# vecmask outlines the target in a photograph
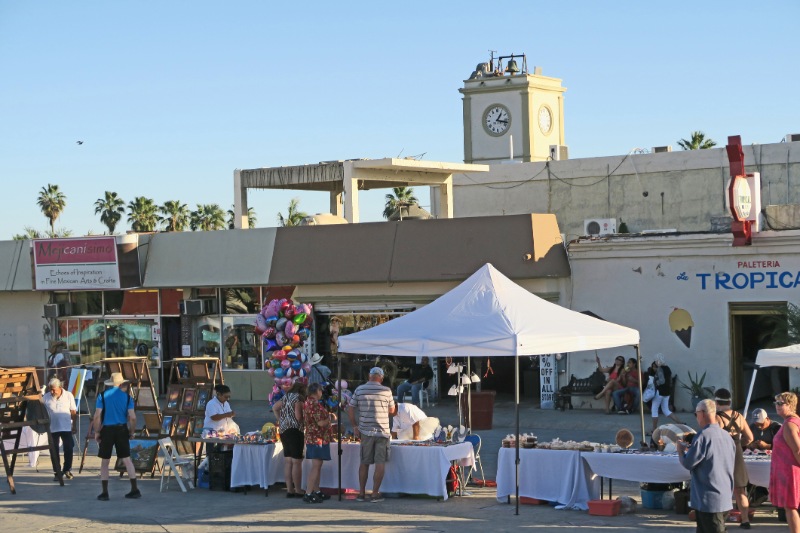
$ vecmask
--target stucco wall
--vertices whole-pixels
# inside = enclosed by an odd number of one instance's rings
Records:
[[[583,220],[590,218],[615,218],[626,222],[631,232],[653,229],[673,228],[682,231],[711,231],[711,217],[730,214],[724,206],[729,169],[725,148],[718,149],[577,159],[511,165],[493,164],[489,173],[454,176],[454,213],[456,217],[517,214],[524,213],[556,213],[560,229],[569,236],[584,235]],[[800,203],[800,142],[744,146],[747,172],[760,171],[762,179],[762,205]]]
[[[42,292],[0,292],[0,366],[8,366],[43,365],[47,346],[42,333],[42,327],[46,323],[43,314],[43,307],[50,293]]]

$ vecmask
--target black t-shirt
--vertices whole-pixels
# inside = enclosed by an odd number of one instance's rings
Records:
[[[766,443],[771,445],[773,441],[775,435],[781,427],[782,425],[772,420],[770,424],[766,429],[760,429],[753,424],[750,424],[750,428],[753,434],[754,441],[760,440]]]
[[[411,383],[424,379],[426,381],[432,379],[433,375],[432,369],[429,364],[425,366],[421,365],[416,365],[411,369],[411,374],[408,380]]]

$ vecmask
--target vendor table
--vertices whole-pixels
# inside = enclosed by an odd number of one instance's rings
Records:
[[[668,454],[660,453],[606,453],[582,452],[582,458],[586,462],[588,472],[606,478],[640,482],[663,483],[672,483],[690,480],[690,472],[681,466],[675,453]],[[745,463],[752,484],[765,487],[769,486],[770,459],[765,458],[751,458],[746,456]]]
[[[276,454],[276,444],[236,444],[233,449],[231,472],[231,488],[238,487],[257,486],[266,489],[275,482],[276,469],[282,471],[282,460],[278,469],[273,466],[273,458]],[[282,459],[282,452],[279,457]]]
[[[581,458],[581,452],[565,450],[520,449],[519,488],[519,496],[533,498],[541,500],[559,502],[557,508],[588,510],[588,501],[596,498],[600,495],[599,479],[585,468],[585,464]],[[498,457],[497,478],[497,498],[510,501],[510,496],[515,494],[515,448],[500,448]]]
[[[446,478],[452,462],[464,467],[473,465],[475,460],[473,446],[469,443],[465,442],[447,446],[414,446],[392,445],[381,488],[382,493],[425,494],[446,500],[448,496],[446,486]],[[360,462],[360,444],[345,442],[342,446],[342,489],[359,489],[358,473]],[[320,484],[322,488],[338,488],[338,443],[330,443],[331,460],[323,462]],[[274,462],[269,475],[275,481],[283,481],[282,445],[277,443],[273,457]],[[305,459],[303,466],[303,482],[304,486],[311,467],[311,460]],[[372,490],[372,466],[367,483],[367,492]]]

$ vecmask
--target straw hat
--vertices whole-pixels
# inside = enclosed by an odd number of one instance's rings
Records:
[[[122,373],[118,372],[114,372],[109,379],[104,382],[107,387],[117,387],[125,383],[128,383],[129,381],[124,379]]]
[[[51,341],[49,345],[49,350],[54,353],[60,348],[62,347],[66,347],[67,345],[65,341],[63,340],[57,340],[55,341]]]
[[[628,448],[632,445],[634,441],[634,437],[631,431],[627,429],[623,428],[617,432],[615,440],[618,445],[623,448]]]

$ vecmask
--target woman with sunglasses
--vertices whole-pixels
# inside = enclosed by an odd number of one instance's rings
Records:
[[[789,530],[794,533],[800,533],[800,516],[797,511],[800,504],[800,421],[797,414],[797,395],[791,392],[785,392],[775,396],[775,405],[778,416],[784,417],[784,424],[775,436],[773,442],[769,490],[770,499],[774,506],[785,510]]]
[[[599,357],[595,356],[599,371],[609,374],[604,388],[594,398],[598,400],[603,396],[605,399],[605,410],[606,414],[611,414],[610,407],[612,399],[612,393],[621,387],[620,378],[625,366],[625,360],[623,356],[616,356],[614,363],[611,367],[602,367]]]

